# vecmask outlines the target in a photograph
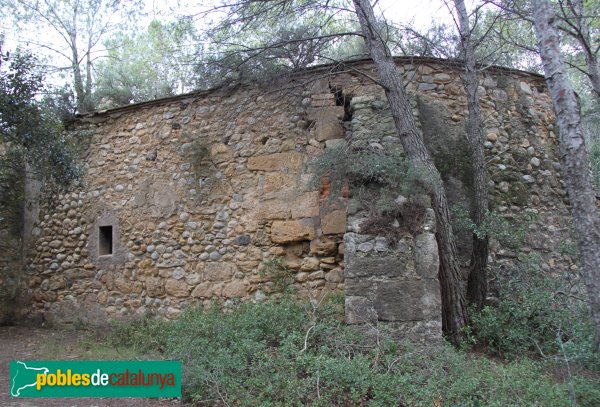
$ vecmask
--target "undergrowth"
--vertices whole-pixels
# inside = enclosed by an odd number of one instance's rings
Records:
[[[279,302],[240,305],[232,311],[189,309],[178,320],[166,321],[145,318],[115,325],[111,338],[113,344],[133,348],[140,352],[161,351],[165,358],[181,360],[183,364],[183,390],[185,399],[201,405],[264,406],[336,405],[349,406],[513,406],[519,405],[556,406],[572,405],[572,393],[576,394],[579,405],[599,405],[598,380],[577,376],[566,385],[547,373],[543,364],[527,359],[498,362],[483,356],[458,350],[443,344],[423,346],[394,342],[381,333],[377,342],[338,321],[332,305],[314,306],[285,299]]]
[[[546,360],[575,363],[600,372],[600,355],[593,352],[595,333],[594,327],[583,289],[578,279],[568,275],[550,275],[541,268],[541,259],[536,255],[529,255],[513,269],[497,274],[496,283],[499,288],[499,304],[495,306],[488,306],[478,313],[472,312],[473,339],[484,345],[488,351],[505,358],[517,358],[529,352]]]
[[[287,267],[284,258],[277,256],[267,258],[263,261],[262,266],[259,271],[259,276],[268,277],[272,284],[271,290],[275,293],[289,293],[293,291],[291,286],[294,281],[294,270]]]
[[[534,360],[548,372],[567,386],[571,405],[594,406],[600,405],[600,354],[594,352],[595,336],[594,325],[580,280],[572,275],[550,275],[541,268],[541,260],[538,255],[530,255],[521,260],[516,267],[499,273],[496,277],[499,299],[497,306],[486,306],[479,312],[471,311],[470,340],[487,352],[511,361]]]

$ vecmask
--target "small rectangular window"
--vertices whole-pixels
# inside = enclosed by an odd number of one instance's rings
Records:
[[[99,226],[99,240],[98,238],[99,245],[99,256],[108,255],[113,255],[113,226]]]

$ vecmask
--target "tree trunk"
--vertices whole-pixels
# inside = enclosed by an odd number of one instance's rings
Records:
[[[584,143],[583,133],[580,124],[580,114],[578,102],[565,71],[560,52],[559,36],[555,24],[555,16],[549,0],[533,0],[534,24],[547,84],[550,92],[560,131],[559,143],[562,165],[562,175],[565,181],[570,202],[578,248],[581,255],[581,263],[580,274],[585,283],[596,328],[596,350],[600,350],[600,218],[598,213],[590,166],[590,162]]]
[[[73,9],[72,24],[71,30],[69,34],[71,53],[72,57],[71,62],[73,74],[73,82],[75,94],[75,100],[78,113],[83,113],[87,111],[85,104],[86,100],[86,93],[80,67],[79,54],[77,46],[77,26],[78,4],[75,4]]]
[[[442,324],[444,332],[450,341],[454,344],[458,344],[463,334],[463,329],[467,321],[467,315],[464,296],[460,283],[455,244],[453,238],[447,200],[441,177],[434,164],[423,142],[422,137],[416,125],[411,106],[402,81],[402,77],[386,47],[375,27],[376,20],[369,0],[353,0],[356,13],[360,22],[361,30],[365,37],[365,43],[377,69],[389,103],[396,129],[400,137],[402,145],[408,158],[412,163],[426,171],[431,181],[432,206],[436,215],[437,237],[440,259],[439,277],[442,303]]]
[[[489,239],[482,227],[488,211],[488,194],[486,182],[484,144],[478,89],[478,73],[476,67],[475,55],[468,15],[464,0],[454,0],[458,18],[461,45],[463,53],[465,71],[462,77],[467,96],[468,106],[468,114],[466,122],[466,133],[471,149],[472,167],[474,178],[474,223],[478,230],[473,233],[472,240],[472,254],[467,287],[467,301],[478,309],[482,308],[487,295],[488,286],[487,277],[487,263],[489,247]]]
[[[78,63],[78,53],[76,45],[71,45],[72,57],[72,62],[71,60],[73,75],[73,82],[75,94],[75,100],[77,109],[79,113],[85,112],[84,104],[85,96],[85,91],[83,81],[80,70],[80,67]],[[74,33],[71,37],[74,42],[76,39]]]
[[[91,57],[92,47],[92,33],[88,33],[88,43],[86,55],[86,71],[85,88],[84,99],[83,104],[85,111],[90,111],[94,109],[91,96],[92,94],[92,61]]]

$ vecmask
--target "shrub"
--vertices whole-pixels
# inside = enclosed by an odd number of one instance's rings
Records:
[[[474,233],[481,238],[487,235],[493,237],[498,240],[500,244],[508,248],[515,249],[521,248],[527,237],[527,226],[531,224],[537,217],[537,213],[532,210],[528,209],[517,215],[511,214],[503,214],[496,211],[488,211],[482,224],[478,227],[472,220],[468,208],[464,205],[459,204],[451,206],[451,211],[453,228],[458,231],[466,231],[470,233]]]
[[[545,375],[541,364],[528,360],[498,363],[481,356],[474,356],[442,344],[418,348],[408,343],[396,343],[382,332],[377,342],[336,320],[335,307],[328,305],[317,307],[285,299],[280,302],[269,302],[262,304],[243,304],[226,313],[216,307],[208,310],[188,309],[177,321],[159,322],[144,320],[119,326],[111,338],[116,345],[126,343],[141,350],[163,350],[165,357],[183,361],[183,397],[200,405],[273,406],[305,405],[322,406],[456,405],[465,406],[549,405],[570,406],[569,387]],[[581,405],[589,401],[591,406],[597,399],[597,381],[582,379],[574,384]]]
[[[287,267],[283,258],[279,256],[269,257],[262,262],[262,266],[259,271],[259,276],[268,277],[272,284],[272,291],[276,293],[288,293],[292,290],[291,286],[294,282],[295,271]]]
[[[561,360],[567,358],[571,361],[583,363],[586,367],[600,369],[600,359],[593,353],[594,329],[587,303],[573,294],[568,277],[552,276],[545,274],[540,265],[541,261],[537,256],[530,255],[514,269],[498,276],[500,301],[497,307],[485,306],[481,312],[472,314],[472,325],[475,335],[475,340],[486,346],[492,352],[504,357],[513,358],[529,352],[537,352],[540,356]]]

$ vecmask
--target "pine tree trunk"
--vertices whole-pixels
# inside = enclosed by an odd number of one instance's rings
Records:
[[[85,100],[85,89],[79,63],[79,55],[77,47],[76,17],[76,9],[73,16],[73,30],[70,34],[71,62],[75,95],[77,111],[81,113],[87,112],[84,104]]]
[[[600,350],[600,218],[598,212],[590,167],[590,161],[585,146],[580,120],[580,109],[574,92],[565,71],[560,52],[559,36],[555,24],[555,15],[549,0],[533,0],[534,24],[546,79],[560,130],[559,143],[562,165],[562,173],[570,200],[576,238],[582,262],[580,272],[586,286],[590,305],[596,328],[596,350]]]
[[[479,309],[483,307],[487,294],[488,287],[487,276],[487,263],[489,247],[489,240],[487,234],[481,229],[488,211],[488,195],[485,170],[485,160],[483,130],[478,92],[478,73],[476,67],[475,55],[468,15],[464,0],[454,0],[458,18],[461,44],[464,61],[464,73],[462,77],[467,96],[468,106],[468,114],[466,122],[466,134],[471,148],[472,168],[474,181],[474,223],[479,231],[473,233],[472,240],[472,254],[467,287],[467,301]]]
[[[423,142],[422,136],[416,125],[411,106],[402,81],[402,77],[384,43],[375,28],[376,21],[372,7],[369,0],[353,0],[355,8],[365,40],[366,45],[377,69],[388,100],[396,128],[408,159],[417,166],[425,170],[431,181],[432,206],[436,215],[437,239],[439,250],[440,263],[439,276],[442,304],[442,325],[445,334],[452,343],[456,344],[460,341],[467,319],[467,315],[464,296],[460,283],[455,244],[453,238],[447,199],[441,177],[434,164]]]

